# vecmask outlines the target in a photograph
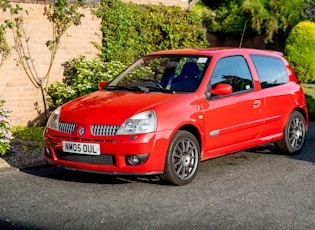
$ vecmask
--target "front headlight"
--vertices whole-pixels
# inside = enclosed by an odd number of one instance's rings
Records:
[[[117,131],[117,135],[136,134],[148,133],[156,131],[156,115],[154,111],[146,111],[148,112],[143,112],[135,115],[126,120]]]
[[[54,110],[50,116],[46,126],[49,128],[56,130],[58,130],[59,116],[60,116],[61,106],[59,107],[55,110]]]

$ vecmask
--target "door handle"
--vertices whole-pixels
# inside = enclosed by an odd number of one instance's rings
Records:
[[[253,108],[256,109],[260,108],[262,103],[261,102],[260,100],[255,100],[253,104]]]

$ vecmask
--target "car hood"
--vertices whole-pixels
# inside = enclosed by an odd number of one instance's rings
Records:
[[[92,93],[69,102],[63,105],[60,117],[60,121],[82,124],[104,124],[119,125],[131,116],[141,112],[154,109],[162,104],[175,100],[184,94],[165,94],[159,93],[123,92],[95,91],[97,92]]]

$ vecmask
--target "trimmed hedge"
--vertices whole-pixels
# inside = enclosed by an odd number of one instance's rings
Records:
[[[286,46],[284,52],[285,57],[291,65],[298,78],[301,83],[306,83],[315,80],[315,54],[314,56],[315,50],[315,22],[305,21],[298,24],[292,29],[286,42]]]
[[[205,47],[209,45],[206,39],[206,30],[203,28],[201,16],[192,11],[184,10],[179,7],[173,6],[169,6],[139,5],[131,3],[124,3],[119,0],[102,0],[101,7],[97,10],[93,11],[95,15],[102,18],[102,26],[101,30],[103,34],[102,52],[101,57],[103,61],[110,61],[114,60],[129,64],[145,54],[155,51],[168,49],[172,49],[194,47]]]

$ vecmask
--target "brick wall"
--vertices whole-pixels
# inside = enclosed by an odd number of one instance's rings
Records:
[[[37,122],[39,118],[39,114],[43,111],[43,106],[40,91],[33,86],[21,66],[17,66],[16,60],[18,56],[13,49],[11,55],[6,61],[0,70],[0,98],[6,99],[5,107],[12,110],[10,117],[12,125],[31,125]],[[99,51],[90,42],[96,42],[101,43],[100,20],[90,13],[90,9],[85,9],[81,11],[85,16],[82,20],[81,25],[71,27],[61,39],[61,45],[56,58],[51,74],[49,85],[62,80],[65,62],[79,54],[85,55],[89,59],[95,57]],[[47,71],[50,57],[50,53],[45,44],[46,41],[51,39],[52,29],[52,25],[43,14],[45,4],[19,3],[23,10],[26,27],[27,32],[30,38],[29,45],[32,56],[35,60],[37,72],[42,77]],[[0,24],[9,17],[8,13],[0,12]],[[13,40],[11,31],[7,30],[7,37],[11,46],[13,46]]]
[[[31,83],[21,66],[17,66],[17,54],[13,49],[11,55],[0,70],[0,98],[6,99],[5,107],[13,110],[10,117],[12,125],[20,125],[24,126],[37,124],[41,121],[41,116],[43,112],[43,105],[40,90],[35,88]],[[95,57],[99,51],[90,42],[96,42],[101,43],[100,20],[91,14],[89,9],[85,9],[81,12],[86,16],[81,20],[82,24],[78,26],[72,26],[62,38],[61,45],[52,69],[49,85],[54,84],[57,80],[61,81],[63,77],[64,65],[68,60],[75,57],[79,54],[85,55],[89,59]],[[45,44],[46,41],[51,39],[52,29],[51,24],[44,15],[45,0],[10,0],[18,3],[23,9],[23,13],[27,31],[30,38],[29,44],[32,57],[35,61],[37,71],[40,76],[44,76],[48,68],[50,53]],[[188,0],[122,0],[128,2],[132,2],[140,4],[152,4],[175,5],[180,6],[184,8],[188,8]],[[0,11],[0,24],[10,17],[8,13]],[[14,45],[11,31],[7,30],[7,36],[10,46]],[[94,2],[98,0],[91,0]]]

